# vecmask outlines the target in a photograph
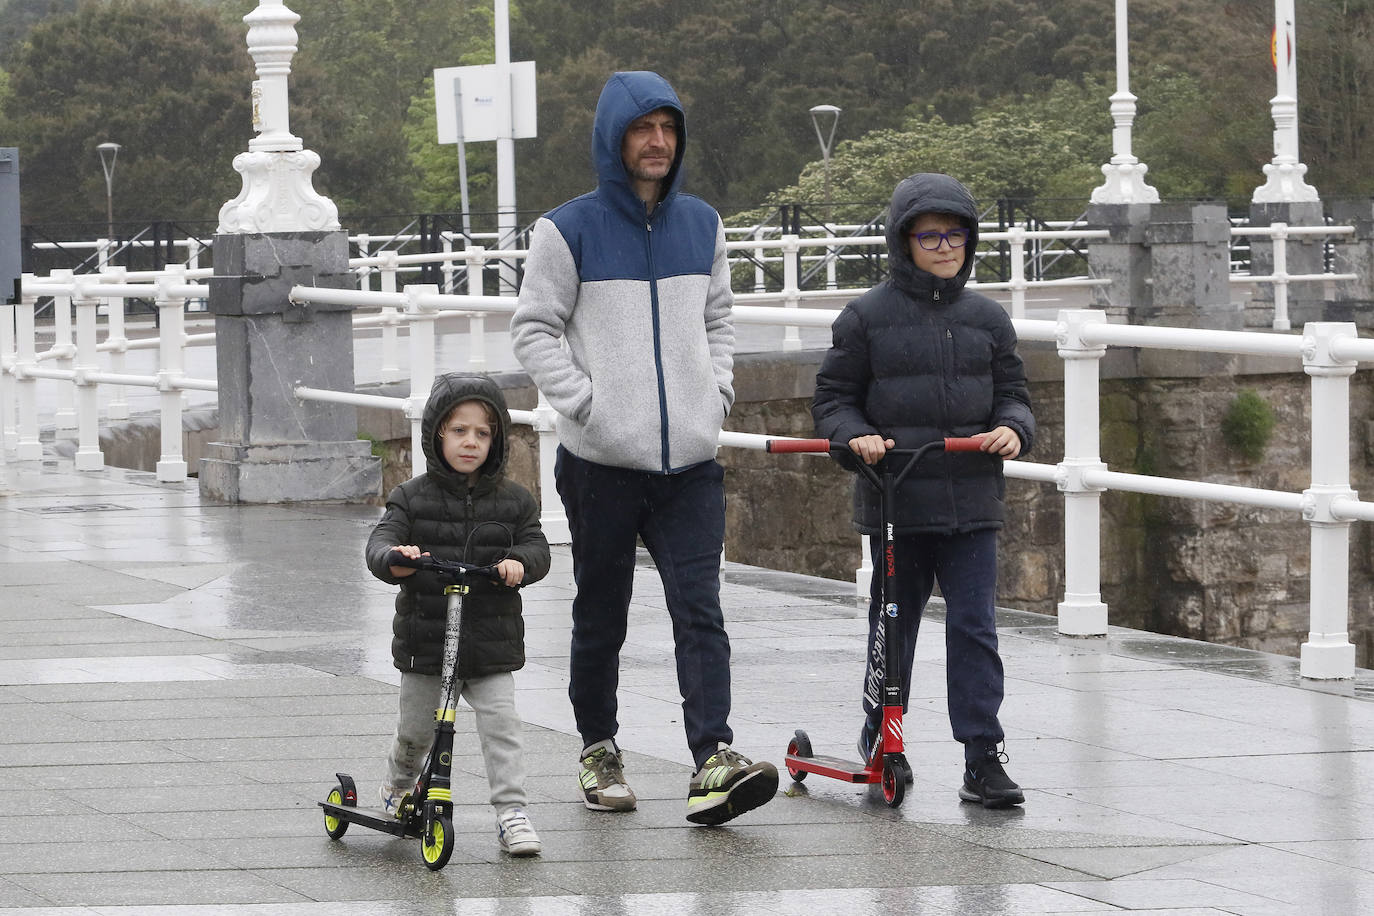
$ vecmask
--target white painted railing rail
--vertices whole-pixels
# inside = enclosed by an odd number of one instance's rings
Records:
[[[1264,237],[1273,241],[1273,267],[1270,275],[1231,273],[1228,278],[1232,284],[1265,283],[1273,285],[1274,305],[1273,330],[1291,330],[1288,304],[1288,287],[1290,283],[1328,281],[1352,281],[1358,279],[1357,275],[1348,273],[1289,274],[1287,270],[1287,242],[1289,238],[1320,237],[1353,234],[1356,227],[1348,225],[1291,226],[1284,222],[1275,222],[1266,227],[1231,227],[1232,237]]]

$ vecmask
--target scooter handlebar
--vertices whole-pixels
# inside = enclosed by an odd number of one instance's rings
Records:
[[[765,444],[766,451],[773,453],[825,453],[848,450],[844,444],[832,442],[826,439],[768,439]],[[980,451],[983,439],[980,435],[973,437],[948,437],[943,440],[944,451]]]
[[[467,576],[474,576],[498,582],[503,581],[495,566],[482,566],[455,561],[445,560],[428,555],[413,558],[407,557],[398,550],[392,549],[387,556],[387,565],[392,566],[405,567],[423,570],[430,570],[459,580]]]
[[[983,436],[976,436],[974,437],[950,437],[944,439],[944,450],[948,452],[953,451],[980,451],[983,440]]]
[[[771,453],[827,453],[838,446],[827,439],[768,439],[765,444],[765,450]]]

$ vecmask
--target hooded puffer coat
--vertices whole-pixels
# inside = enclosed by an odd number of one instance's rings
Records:
[[[1031,450],[1036,428],[1015,331],[1002,305],[966,288],[978,239],[977,210],[971,194],[957,180],[942,174],[920,173],[903,180],[894,191],[886,222],[890,277],[846,306],[832,326],[833,344],[818,372],[812,409],[818,435],[841,444],[861,435],[880,434],[895,441],[896,447],[912,449],[942,438],[969,436],[1007,425],[1021,438],[1023,456]],[[928,454],[907,477],[899,489],[893,522],[896,534],[949,533],[1001,528],[1004,516],[1002,458],[980,453]],[[945,280],[915,267],[906,232],[919,213],[953,213],[970,231],[963,267],[955,277]],[[855,479],[854,524],[865,535],[880,531],[878,491],[861,478]],[[848,454],[841,459],[849,467],[856,458]]]
[[[378,579],[401,586],[394,605],[392,652],[395,666],[402,671],[436,675],[440,673],[447,603],[440,577],[423,570],[399,579],[391,575],[385,557],[394,546],[413,544],[438,558],[488,565],[510,556],[524,564],[524,586],[542,579],[550,569],[550,550],[539,523],[539,506],[524,487],[504,478],[510,420],[502,392],[487,376],[455,374],[441,375],[433,384],[422,421],[422,440],[427,472],[392,489],[384,513],[364,548],[368,567]],[[460,680],[520,669],[525,661],[520,595],[517,590],[483,579],[471,578],[463,606],[456,674]],[[488,456],[472,484],[444,461],[438,436],[444,420],[460,402],[474,399],[488,404],[497,419]]]

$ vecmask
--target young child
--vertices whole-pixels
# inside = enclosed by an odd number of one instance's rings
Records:
[[[392,646],[394,664],[402,672],[398,721],[380,797],[388,813],[396,814],[402,797],[411,790],[433,739],[435,709],[438,705],[447,602],[441,581],[432,573],[387,564],[388,554],[394,549],[413,559],[422,554],[481,565],[495,564],[504,584],[473,577],[464,601],[454,691],[473,707],[502,849],[515,856],[539,855],[543,847],[527,816],[522,751],[522,724],[515,708],[513,671],[524,666],[524,629],[518,585],[535,583],[550,571],[550,550],[539,523],[538,506],[527,489],[503,477],[510,420],[502,391],[485,376],[446,374],[434,381],[420,428],[427,471],[396,487],[388,497],[385,513],[370,536],[365,551],[368,567],[380,580],[401,586],[395,605]]]
[[[1022,804],[1023,792],[1005,773],[998,713],[1003,697],[1003,674],[995,625],[997,530],[1003,526],[1003,461],[1029,452],[1036,429],[1013,325],[1003,308],[988,297],[966,290],[978,237],[976,204],[964,185],[944,174],[920,173],[899,182],[890,201],[886,231],[890,269],[888,278],[846,306],[833,325],[833,343],[817,375],[813,414],[818,435],[849,447],[857,459],[874,465],[889,448],[913,449],[945,437],[983,436],[982,453],[929,454],[909,473],[898,491],[893,523],[898,571],[896,588],[904,648],[902,705],[906,709],[919,619],[937,581],[945,601],[948,708],[954,738],[964,744],[965,768],[959,798],[991,808]],[[883,665],[878,594],[882,576],[874,575],[869,615],[869,641],[859,751],[867,761],[881,720]],[[860,478],[854,490],[854,524],[863,534],[879,535],[879,494]],[[881,538],[871,538],[874,570],[880,569]]]

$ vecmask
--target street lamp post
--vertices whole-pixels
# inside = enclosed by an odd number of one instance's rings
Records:
[[[830,177],[830,157],[834,136],[841,110],[838,106],[821,104],[814,106],[809,110],[822,152],[823,161],[825,220],[827,237],[832,234],[831,192]],[[826,254],[827,272],[827,286],[832,289],[836,287],[835,266],[831,249],[827,246]],[[826,118],[830,119],[828,134],[822,131],[822,121]]]
[[[830,205],[830,157],[833,140],[841,109],[832,105],[816,105],[809,110],[820,145],[823,158],[824,182],[825,218],[827,223],[831,222]],[[825,133],[822,129],[822,120],[830,117],[829,132]]]
[[[105,178],[107,193],[107,239],[105,256],[104,260],[108,263],[113,250],[114,243],[112,199],[112,182],[117,154],[121,148],[120,144],[109,142],[103,142],[96,147],[100,157]]]

